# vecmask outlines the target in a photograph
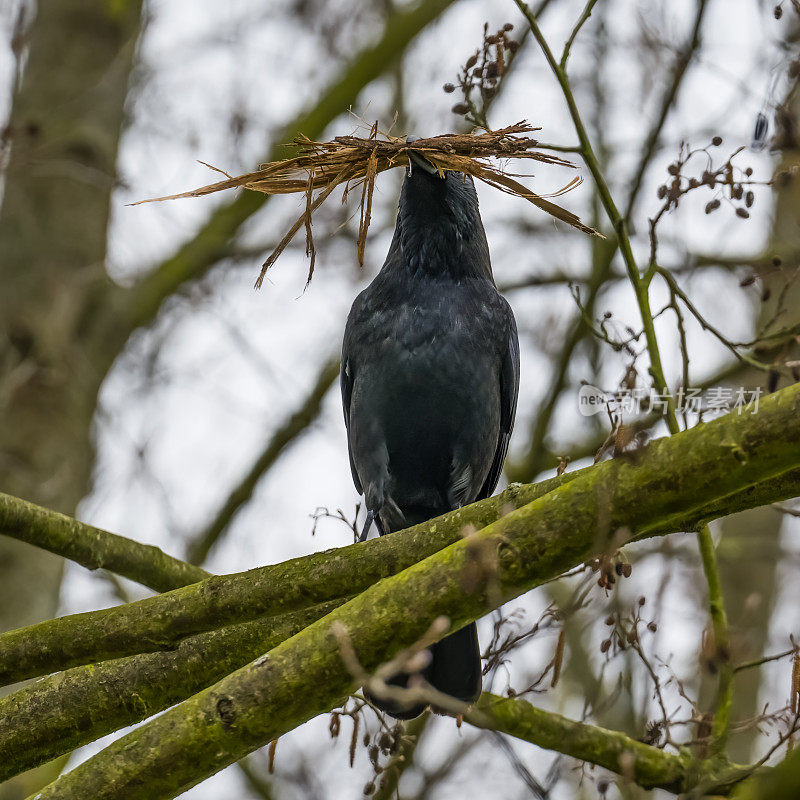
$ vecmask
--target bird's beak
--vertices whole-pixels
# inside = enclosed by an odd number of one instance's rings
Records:
[[[409,150],[408,152],[409,158],[409,164],[412,174],[415,166],[419,167],[424,171],[431,175],[435,175],[441,177],[439,170],[420,154]],[[408,136],[405,142],[410,143],[417,140],[420,137]]]

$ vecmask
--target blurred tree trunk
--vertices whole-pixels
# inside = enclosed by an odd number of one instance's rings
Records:
[[[768,507],[726,518],[722,524],[722,538],[718,549],[727,609],[733,637],[734,659],[754,659],[764,655],[769,641],[770,623],[777,592],[781,554],[782,516]],[[765,252],[766,272],[770,270],[772,257],[781,258],[788,273],[796,268],[800,257],[800,195],[796,180],[785,181],[778,179],[775,190],[775,211],[770,240]],[[800,93],[796,84],[777,116],[777,130],[772,146],[780,152],[779,172],[800,168],[800,143],[798,121],[800,117]],[[759,712],[759,691],[763,670],[751,669],[737,674],[732,717],[733,722],[751,718]],[[752,750],[759,740],[758,729],[753,727],[730,738],[729,755],[735,762],[748,763],[755,755]],[[800,319],[800,284],[795,280],[784,299],[785,312],[778,321],[776,329],[796,324]],[[760,311],[758,325],[774,316],[781,285],[774,277],[763,275],[762,284],[771,288],[771,296]],[[750,373],[745,377],[744,384],[764,385],[765,375]],[[798,348],[796,343],[778,356],[783,361],[798,357]]]
[[[90,429],[99,386],[113,357],[85,323],[87,307],[98,285],[107,283],[104,266],[110,194],[115,181],[117,151],[134,50],[141,19],[141,0],[63,0],[39,4],[37,16],[31,27],[27,60],[15,98],[9,131],[11,148],[0,215],[0,386],[0,485],[4,491],[71,514],[88,489],[93,457]],[[0,536],[0,631],[28,624],[55,615],[63,561],[33,547]],[[29,780],[0,787],[0,798],[25,797],[37,785],[31,774]]]

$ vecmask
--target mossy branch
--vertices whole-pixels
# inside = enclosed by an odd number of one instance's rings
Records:
[[[0,533],[72,560],[91,570],[102,568],[137,582],[158,592],[167,591],[201,581],[210,575],[205,570],[165,554],[157,547],[143,544],[80,522],[73,518],[0,492]]]
[[[423,635],[434,617],[446,614],[455,629],[586,560],[589,555],[615,545],[623,528],[637,538],[657,533],[674,522],[753,485],[798,467],[800,460],[800,386],[792,386],[765,399],[757,415],[730,415],[651,444],[635,461],[619,459],[597,465],[575,479],[390,578],[381,581],[258,659],[117,741],[46,788],[37,799],[91,797],[96,800],[124,796],[129,800],[170,798],[278,736],[336,705],[352,689],[353,681],[343,663],[334,624],[345,629],[362,665],[371,670]]]
[[[466,526],[482,529],[510,509],[524,507],[546,494],[551,498],[568,489],[590,493],[560,523],[565,535],[539,545],[551,554],[564,558],[570,544],[587,556],[605,547],[608,531],[576,533],[571,523],[580,513],[593,513],[592,492],[607,491],[608,482],[628,481],[631,491],[668,499],[674,512],[671,517],[653,518],[647,528],[633,535],[650,535],[694,528],[702,522],[747,507],[794,496],[790,470],[800,468],[800,447],[792,445],[800,423],[783,409],[794,406],[798,387],[789,387],[762,401],[758,415],[740,415],[735,413],[676,435],[675,442],[659,439],[637,453],[532,485],[516,486],[495,497],[387,537],[233,575],[211,577],[199,583],[127,605],[55,619],[0,635],[0,680],[9,683],[80,664],[173,647],[185,636],[354,594],[459,540]],[[718,486],[729,486],[725,493],[693,502],[715,474]],[[790,493],[776,498],[769,481],[784,474],[781,488]],[[635,509],[621,509],[620,527],[635,528],[626,515]],[[675,482],[666,486],[660,476],[672,473]],[[694,483],[683,478],[686,473],[697,476]],[[622,546],[625,537],[617,536],[614,546]]]
[[[173,650],[138,655],[75,668],[46,677],[0,699],[0,782],[113,732],[151,716],[192,695],[266,652],[344,602],[337,600],[302,610],[231,626],[185,639]]]
[[[187,636],[356,594],[377,581],[398,572],[460,539],[465,526],[481,528],[496,520],[507,509],[516,508],[583,474],[582,470],[537,484],[513,487],[496,496],[408,529],[401,534],[314,554],[236,574],[210,577],[200,583],[122,606],[58,618],[0,634],[0,686],[75,666],[141,653],[172,649]]]
[[[558,714],[538,709],[522,698],[511,699],[484,693],[474,707],[464,715],[465,720],[479,728],[495,730],[606,769],[631,781],[643,789],[661,788],[677,794],[686,792],[698,784],[701,773],[704,787],[708,793],[728,795],[734,781],[741,779],[746,769],[720,760],[704,764],[699,770],[696,759],[688,750],[674,753],[634,740],[623,733],[568,719]]]
[[[796,800],[800,795],[800,749],[796,748],[780,763],[774,769],[757,774],[742,783],[734,795],[735,800]]]
[[[309,624],[345,600],[341,599],[277,617],[270,617],[223,628],[216,632],[187,638],[171,650],[142,654],[75,668],[42,679],[31,686],[0,700],[0,752],[7,753],[10,759],[0,769],[0,778],[32,767],[71,749],[95,740],[122,727],[138,722],[190,696],[267,649],[267,642],[276,644],[304,626],[293,621],[305,620]],[[690,530],[701,518],[711,519],[741,510],[767,504],[800,494],[800,470],[795,470],[704,507],[700,515],[694,511],[684,519],[674,518],[669,525],[673,530]]]

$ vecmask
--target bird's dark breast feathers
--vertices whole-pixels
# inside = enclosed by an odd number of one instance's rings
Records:
[[[423,507],[442,510],[474,500],[490,468],[497,445],[500,422],[500,371],[508,330],[497,310],[506,303],[489,283],[468,286],[447,282],[423,291],[407,293],[403,301],[392,306],[367,298],[354,313],[360,315],[359,340],[346,342],[346,349],[356,354],[350,414],[350,435],[355,467],[365,488],[374,480],[382,481],[379,453],[387,460],[383,491],[400,509]]]

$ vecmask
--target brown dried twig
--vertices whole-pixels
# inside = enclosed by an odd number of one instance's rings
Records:
[[[313,274],[315,254],[311,225],[312,215],[327,199],[337,186],[344,185],[344,200],[352,188],[361,187],[359,232],[357,246],[359,264],[363,265],[367,231],[370,223],[372,200],[376,176],[385,170],[408,165],[410,151],[421,155],[441,172],[452,171],[470,175],[499,190],[525,199],[552,216],[586,233],[599,236],[598,232],[583,224],[577,216],[529,189],[514,179],[520,176],[487,163],[487,159],[526,159],[553,165],[575,167],[572,163],[556,155],[535,150],[539,142],[528,135],[538,129],[523,121],[498,130],[469,134],[445,134],[410,142],[380,132],[375,122],[368,137],[340,136],[328,142],[315,142],[303,136],[297,137],[293,143],[299,153],[291,158],[262,165],[258,170],[185,192],[142,201],[132,204],[201,196],[229,189],[242,187],[267,194],[305,193],[306,197],[305,209],[263,264],[255,286],[259,288],[266,273],[302,226],[306,228],[306,254],[310,257],[309,282]],[[560,190],[547,197],[557,197],[578,185],[583,179],[576,177]]]

